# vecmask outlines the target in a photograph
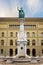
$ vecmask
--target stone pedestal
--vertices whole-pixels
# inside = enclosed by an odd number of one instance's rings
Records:
[[[26,41],[22,42],[24,41],[19,42],[21,41],[18,41],[18,56],[21,57],[25,57],[26,53],[26,44],[23,43],[26,43]],[[20,43],[20,44],[19,45],[19,43]]]

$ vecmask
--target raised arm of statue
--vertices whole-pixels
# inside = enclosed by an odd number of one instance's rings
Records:
[[[17,7],[18,12],[19,11],[19,7]]]

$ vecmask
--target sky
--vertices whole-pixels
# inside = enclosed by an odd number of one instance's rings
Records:
[[[21,9],[20,8],[22,7],[25,13],[25,17],[38,17],[43,18],[43,0],[0,0],[0,17],[18,17],[18,15],[19,13],[17,8]]]

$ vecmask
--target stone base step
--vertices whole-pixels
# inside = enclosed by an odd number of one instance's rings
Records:
[[[13,60],[13,62],[31,62],[31,60]]]
[[[17,62],[30,62],[31,60],[32,59],[24,58],[19,58],[15,59],[12,59],[12,61]]]

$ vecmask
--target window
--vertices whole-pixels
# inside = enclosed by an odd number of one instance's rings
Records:
[[[9,25],[9,28],[19,28],[20,25],[16,25],[12,24],[13,25]]]
[[[41,37],[43,37],[43,32],[41,32]]]
[[[43,48],[42,50],[42,55],[43,53]]]
[[[30,40],[27,40],[27,45],[30,45]]]
[[[30,34],[28,33],[30,32],[27,32],[27,36],[28,38]]]
[[[1,49],[1,54],[3,54],[3,49]]]
[[[17,25],[13,24],[11,25],[10,23],[9,28],[19,28],[20,26],[21,25]],[[36,25],[24,25],[25,28],[36,28]]]
[[[15,39],[15,45],[17,45],[17,41]]]
[[[10,40],[10,45],[13,45],[13,40]]]
[[[35,45],[36,41],[34,40],[32,40],[32,45]]]
[[[34,56],[35,58],[36,54],[36,49],[32,49],[32,56]]]
[[[13,32],[10,32],[10,36],[13,37]]]
[[[41,45],[43,45],[43,40],[41,40]]]
[[[16,38],[17,36],[17,31],[16,33]]]
[[[32,37],[35,37],[35,32],[32,32]]]
[[[10,49],[9,51],[9,55],[12,56],[13,56],[13,49]]]
[[[4,45],[4,40],[1,40],[1,45]]]
[[[17,47],[15,50],[15,55],[17,55],[18,51]]]
[[[27,49],[26,51],[27,55],[31,56],[30,55],[30,49]]]
[[[2,32],[2,37],[4,37],[4,32]]]
[[[27,28],[36,28],[36,25],[24,25],[26,29]]]

